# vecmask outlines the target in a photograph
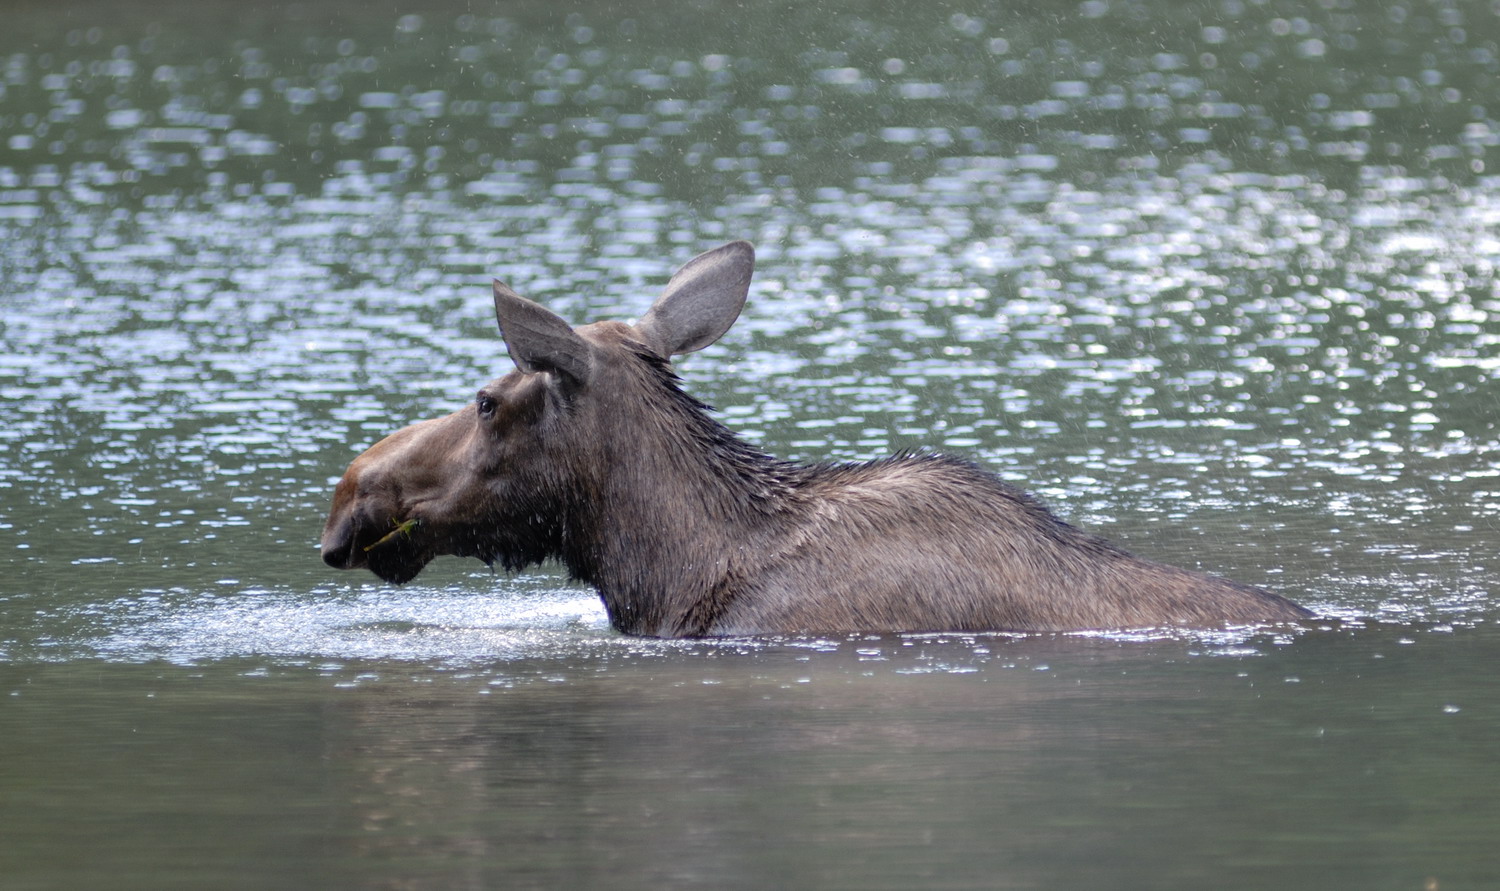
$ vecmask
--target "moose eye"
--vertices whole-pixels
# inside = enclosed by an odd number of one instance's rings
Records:
[[[481,418],[488,418],[492,416],[496,408],[496,402],[494,398],[485,393],[481,392],[476,398],[476,409]]]

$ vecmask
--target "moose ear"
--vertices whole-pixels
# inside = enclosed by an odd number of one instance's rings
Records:
[[[712,344],[724,334],[740,314],[747,295],[754,265],[754,248],[747,241],[734,241],[699,255],[687,263],[671,278],[664,291],[636,326],[646,344],[665,357],[693,352]]]
[[[493,280],[493,291],[497,322],[511,358],[520,370],[527,373],[538,371],[557,371],[581,384],[588,379],[591,366],[591,347],[561,317],[532,301],[520,296],[499,280]]]

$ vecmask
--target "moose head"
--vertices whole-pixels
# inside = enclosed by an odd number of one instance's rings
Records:
[[[483,386],[470,404],[448,416],[416,423],[381,440],[357,458],[338,483],[321,542],[324,561],[342,570],[366,567],[388,582],[409,582],[433,558],[447,554],[476,557],[515,570],[551,557],[575,556],[581,570],[593,561],[589,553],[572,554],[567,545],[578,543],[623,467],[632,476],[678,476],[688,457],[670,436],[673,421],[689,420],[709,442],[733,438],[720,427],[702,424],[701,408],[678,390],[668,360],[713,344],[730,328],[744,305],[754,265],[753,246],[739,240],[700,255],[681,268],[637,324],[605,321],[574,328],[555,314],[497,281],[492,282],[497,321],[515,370]]]

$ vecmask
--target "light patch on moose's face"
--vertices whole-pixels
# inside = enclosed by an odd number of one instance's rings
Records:
[[[431,524],[421,511],[421,504],[443,503],[445,491],[454,485],[452,474],[454,446],[463,440],[462,432],[472,429],[472,409],[415,424],[384,438],[354,460],[338,485],[322,541],[324,561],[337,568],[352,569],[366,567],[384,580],[400,583],[413,579],[436,554],[433,544]]]
[[[528,436],[547,407],[548,374],[513,372],[482,386],[470,404],[447,416],[413,424],[381,440],[355,459],[339,483],[324,538],[324,560],[339,569],[366,568],[384,581],[400,584],[412,580],[437,556],[475,557],[489,564],[524,565],[540,562],[548,553],[528,531],[495,537],[500,530],[541,528],[532,523],[505,521],[517,502],[506,481],[515,473],[516,464],[535,461],[537,446]]]

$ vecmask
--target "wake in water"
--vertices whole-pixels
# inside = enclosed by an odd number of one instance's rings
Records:
[[[1023,640],[1052,639],[1061,650],[1090,648],[1085,640],[1133,648],[1165,643],[1204,655],[1241,655],[1291,641],[1301,633],[1252,628],[1189,632],[1178,629],[1088,632],[1065,635],[977,634],[933,634],[772,637],[671,641],[628,637],[614,632],[595,593],[548,575],[521,575],[501,583],[388,586],[376,583],[302,587],[228,586],[215,590],[180,588],[143,591],[74,609],[36,610],[10,640],[0,640],[0,662],[55,662],[96,659],[124,663],[165,662],[182,665],[251,658],[282,666],[314,666],[350,662],[392,662],[443,668],[530,662],[582,664],[597,659],[787,650],[858,653],[875,646],[888,652],[911,645],[931,649],[935,665],[983,663]],[[1493,603],[1481,586],[1434,578],[1412,580],[1395,573],[1382,578],[1338,576],[1303,597],[1319,616],[1305,630],[1401,627],[1414,633],[1451,631],[1493,622]]]
[[[258,656],[283,663],[335,660],[388,660],[447,665],[554,656],[575,656],[602,648],[616,648],[626,643],[612,632],[593,593],[564,589],[520,594],[449,587],[393,589],[373,586],[345,591],[317,590],[306,592],[249,590],[229,595],[204,594],[196,597],[118,600],[103,618],[110,631],[78,641],[73,656],[92,654],[113,661],[163,660],[176,663]]]

